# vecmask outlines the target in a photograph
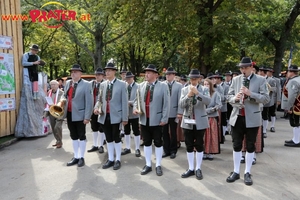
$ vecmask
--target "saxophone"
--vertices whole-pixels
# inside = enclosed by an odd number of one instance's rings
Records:
[[[137,101],[137,110],[139,114],[142,114],[143,113],[141,109],[141,99],[139,89],[138,87],[136,95]]]

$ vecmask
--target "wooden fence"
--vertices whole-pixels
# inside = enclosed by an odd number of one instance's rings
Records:
[[[23,53],[22,36],[22,24],[21,20],[4,20],[2,15],[12,15],[21,14],[21,4],[20,0],[0,0],[0,35],[5,36],[9,36],[13,38],[13,49],[9,50],[0,48],[0,53],[6,53],[13,54],[14,60],[14,66],[15,88],[15,94],[10,94],[0,95],[0,99],[7,98],[15,98],[16,105],[16,109],[11,111],[4,111],[0,112],[0,137],[14,134],[14,131],[16,123],[21,93],[22,79],[22,73],[21,58]]]

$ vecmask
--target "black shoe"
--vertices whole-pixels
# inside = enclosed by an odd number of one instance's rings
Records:
[[[253,165],[257,164],[256,163],[256,158],[253,158],[252,166]]]
[[[86,151],[89,152],[93,152],[98,150],[98,147],[94,146],[92,146],[92,148]]]
[[[267,138],[267,134],[265,133],[263,133],[263,138]]]
[[[141,155],[140,150],[138,148],[135,152],[135,156],[138,157],[142,156]]]
[[[125,155],[131,153],[131,150],[126,148],[121,152],[121,155]]]
[[[78,167],[81,167],[85,165],[85,163],[84,158],[80,158],[78,162]]]
[[[195,175],[195,174],[194,170],[191,170],[189,169],[181,175],[181,178],[187,178],[191,176]]]
[[[164,158],[170,156],[170,154],[168,153],[163,153],[162,158]]]
[[[76,158],[72,158],[71,161],[70,160],[67,164],[67,166],[72,166],[78,163],[79,161],[80,160]]]
[[[161,166],[157,166],[159,167],[156,167],[156,172],[157,176],[162,176],[163,174],[163,172]]]
[[[230,183],[235,181],[239,179],[240,179],[240,175],[234,172],[231,172],[229,177],[227,177],[226,181]]]
[[[291,143],[285,143],[284,146],[291,147],[300,147],[300,143],[297,143],[297,144],[293,142]]]
[[[114,166],[114,161],[107,160],[106,162],[102,167],[102,169],[106,169],[111,167]]]
[[[273,127],[271,127],[270,130],[270,132],[275,132],[275,128]]]
[[[227,131],[226,130],[225,135],[229,135],[229,132]]]
[[[196,172],[196,179],[201,180],[203,179],[202,171],[199,169],[197,169]]]
[[[244,173],[244,183],[249,186],[253,184],[252,178],[251,177],[251,173],[250,175],[248,171],[245,175]]]
[[[150,167],[146,165],[145,165],[141,172],[141,175],[145,175],[152,171],[152,167]]]
[[[104,140],[103,143],[104,146],[106,144],[106,140]]]
[[[115,170],[117,170],[121,168],[121,163],[118,159],[117,161],[115,161],[113,168]]]
[[[176,154],[175,153],[171,153],[170,158],[172,159],[176,158]]]
[[[242,156],[240,163],[245,163],[245,156]]]
[[[105,147],[101,146],[99,147],[99,151],[98,151],[100,154],[104,153],[104,148]]]
[[[294,143],[293,140],[286,140],[285,143]]]

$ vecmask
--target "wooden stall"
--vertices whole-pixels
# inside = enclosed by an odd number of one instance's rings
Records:
[[[0,38],[11,37],[13,46],[10,49],[2,48],[0,43],[0,55],[6,55],[8,54],[13,55],[13,61],[11,60],[13,70],[14,78],[14,84],[15,88],[13,93],[6,94],[0,93],[0,102],[2,105],[5,100],[12,98],[15,102],[15,108],[10,110],[1,108],[0,104],[0,137],[14,134],[14,130],[16,124],[20,101],[22,80],[22,73],[21,58],[23,53],[22,36],[22,21],[18,20],[6,19],[2,16],[15,15],[21,14],[21,4],[20,0],[0,0]],[[0,84],[0,92],[3,87],[3,80]],[[6,73],[5,71],[2,75]]]

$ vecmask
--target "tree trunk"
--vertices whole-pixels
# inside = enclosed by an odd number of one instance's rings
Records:
[[[95,70],[99,67],[103,68],[102,67],[102,62],[103,50],[104,46],[103,39],[102,30],[100,29],[95,32],[95,44],[94,61],[94,68]]]
[[[274,67],[274,76],[278,77],[279,73],[281,73],[282,62],[282,58],[284,57],[285,46],[286,42],[285,41],[287,40],[283,39],[285,40],[281,40],[277,43],[279,44],[275,46],[275,50]]]

